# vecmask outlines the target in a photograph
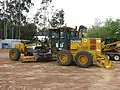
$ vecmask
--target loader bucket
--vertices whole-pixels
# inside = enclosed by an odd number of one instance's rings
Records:
[[[97,66],[104,68],[111,69],[113,68],[112,63],[108,58],[106,55],[102,54],[96,54],[96,59],[94,60]]]

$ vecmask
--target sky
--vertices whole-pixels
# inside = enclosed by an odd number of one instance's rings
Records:
[[[103,21],[107,18],[111,17],[117,19],[115,18],[120,18],[120,10],[119,12],[120,6],[120,0],[51,0],[53,1],[52,3],[55,7],[55,8],[59,9],[63,9],[65,12],[65,24],[66,22],[67,26],[76,27],[74,26],[84,25],[88,27],[94,24],[95,20],[95,19],[99,19]],[[30,13],[30,15],[34,15],[37,10],[40,6],[40,4],[41,0],[33,0],[34,4],[34,8],[33,6]]]

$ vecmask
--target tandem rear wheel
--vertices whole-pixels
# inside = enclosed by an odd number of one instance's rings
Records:
[[[77,53],[74,59],[76,59],[74,61],[77,66],[79,67],[86,68],[93,65],[93,59],[91,55],[92,54],[86,51],[81,51]],[[71,53],[69,52],[71,51],[66,50],[62,50],[58,55],[57,60],[58,64],[65,66],[71,65],[71,64],[73,61],[73,57]]]
[[[70,51],[66,50],[61,50],[63,51],[60,51],[57,57],[57,60],[58,64],[65,66],[71,65],[73,58],[72,53],[71,55]]]
[[[78,67],[87,68],[88,68],[88,67],[93,65],[93,59],[90,53],[86,51],[81,51],[77,53],[75,57],[75,62]]]

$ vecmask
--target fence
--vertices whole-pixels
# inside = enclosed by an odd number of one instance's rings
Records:
[[[14,48],[15,44],[17,44],[21,43],[21,40],[15,39],[7,39],[1,40],[0,38],[0,49],[3,49]]]

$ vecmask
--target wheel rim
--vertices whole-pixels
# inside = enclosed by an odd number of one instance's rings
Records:
[[[68,59],[67,55],[65,54],[63,54],[59,56],[59,60],[62,62],[66,62]]]
[[[119,60],[119,56],[117,55],[115,55],[114,58],[115,60]]]
[[[16,53],[15,52],[11,52],[10,54],[11,58],[15,58],[16,57]]]
[[[89,61],[88,60],[87,56],[83,55],[82,55],[80,56],[79,56],[78,60],[80,64],[85,64]]]
[[[107,56],[108,60],[110,60],[110,56],[108,54]]]

